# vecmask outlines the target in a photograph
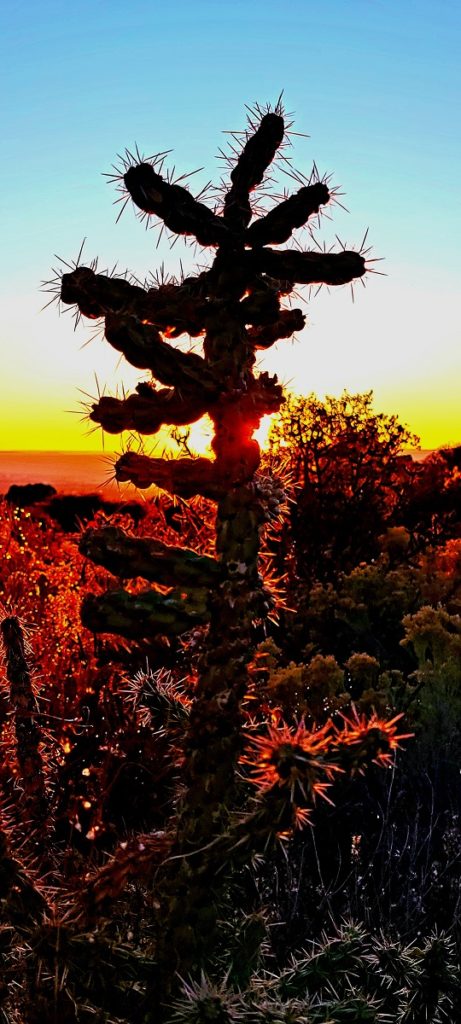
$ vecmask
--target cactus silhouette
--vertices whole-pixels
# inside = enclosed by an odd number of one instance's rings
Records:
[[[193,423],[207,413],[213,423],[212,458],[155,458],[128,450],[115,463],[115,478],[146,489],[152,484],[184,500],[198,495],[216,502],[216,549],[214,558],[130,534],[118,527],[92,528],[82,535],[80,551],[124,580],[141,576],[152,585],[142,591],[112,590],[101,596],[86,596],[82,606],[82,622],[91,630],[140,639],[157,634],[177,636],[196,626],[207,626],[194,697],[186,718],[180,798],[168,853],[156,869],[157,945],[151,992],[152,1019],[158,1019],[158,1006],[173,996],[178,976],[199,975],[207,966],[217,941],[220,896],[233,871],[253,853],[264,851],[277,834],[307,821],[310,804],[332,783],[336,771],[356,772],[372,760],[384,763],[398,742],[394,723],[348,721],[342,730],[329,726],[315,734],[283,727],[246,749],[242,705],[250,680],[256,624],[272,610],[272,596],[259,572],[260,533],[280,508],[280,484],[259,476],[260,450],[254,435],[264,415],[277,412],[284,398],[277,377],[255,370],[256,353],[304,328],[303,310],[283,306],[299,285],[342,285],[363,277],[367,269],[364,253],[351,250],[324,252],[320,249],[278,248],[336,197],[327,181],[295,175],[299,188],[266,212],[256,212],[253,201],[288,138],[281,102],[272,109],[255,109],[231,167],[230,181],[217,212],[162,173],[164,153],[145,161],[128,153],[114,176],[126,203],[130,198],[142,217],[157,217],[169,231],[213,250],[210,268],[187,278],[144,287],[123,278],[98,273],[96,265],[78,266],[61,276],[60,299],[86,318],[104,318],[105,339],[136,368],[149,371],[153,378],[125,398],[103,396],[91,406],[90,419],[112,434],[127,430],[152,436],[165,424],[179,426]],[[133,870],[134,853],[119,852],[87,895],[91,905],[98,905],[98,886],[120,886]],[[244,818],[234,818],[237,764],[252,776],[258,791],[257,808]],[[203,339],[203,355],[177,350],[171,341],[184,334]]]

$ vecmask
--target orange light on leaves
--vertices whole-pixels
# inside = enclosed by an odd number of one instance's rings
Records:
[[[314,801],[317,795],[327,799],[325,793],[335,773],[342,769],[332,761],[324,762],[323,758],[328,752],[331,739],[331,722],[316,731],[308,731],[304,722],[300,722],[294,731],[284,722],[269,725],[266,735],[250,737],[250,751],[242,756],[241,761],[250,766],[251,781],[262,791],[268,790],[275,786],[285,786],[289,788],[292,801],[297,790],[304,800],[309,798]],[[322,773],[328,781],[319,781]]]
[[[401,741],[412,737],[414,733],[397,734],[396,723],[402,719],[403,713],[397,715],[387,721],[379,717],[375,711],[370,718],[359,714],[353,706],[353,718],[341,714],[345,726],[341,729],[336,729],[335,746],[339,749],[348,747],[353,759],[347,768],[350,774],[363,773],[364,768],[370,761],[383,767],[387,767],[392,764],[392,756],[395,751],[400,748]]]
[[[353,706],[352,718],[341,715],[344,725],[340,728],[330,720],[320,729],[308,730],[303,720],[294,728],[277,719],[269,724],[265,735],[251,737],[247,751],[239,760],[250,768],[250,780],[259,790],[261,796],[276,788],[289,790],[289,798],[292,805],[294,828],[302,828],[310,822],[311,806],[318,796],[332,803],[326,793],[338,773],[354,774],[363,772],[364,767],[373,762],[385,768],[392,763],[392,756],[403,740],[410,738],[413,734],[398,734],[396,724],[403,716],[399,714],[387,722],[373,712],[370,718],[358,714]]]

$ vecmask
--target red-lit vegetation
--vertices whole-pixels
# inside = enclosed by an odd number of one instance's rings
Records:
[[[269,532],[264,559],[271,566],[284,548],[284,590],[296,603],[296,613],[282,606],[264,635],[259,628],[243,709],[248,741],[241,763],[233,835],[223,833],[216,849],[216,864],[237,847],[242,865],[255,853],[249,821],[267,860],[249,873],[265,905],[278,878],[275,908],[259,919],[252,895],[230,892],[233,931],[240,914],[248,915],[283,966],[285,942],[293,949],[318,936],[330,916],[353,915],[372,930],[383,928],[408,943],[422,926],[449,928],[453,914],[452,892],[461,874],[457,840],[456,783],[461,715],[461,538],[455,510],[435,524],[442,476],[445,491],[453,490],[458,478],[452,455],[442,454],[412,466],[406,504],[423,489],[430,518],[420,517],[417,542],[391,503],[387,530],[374,537],[378,557],[344,572],[338,565],[334,583],[305,577],[296,561],[298,545],[288,523]],[[100,640],[80,623],[81,598],[118,588],[116,554],[131,535],[145,541],[145,566],[164,556],[162,592],[167,593],[176,548],[194,551],[205,574],[214,539],[211,504],[198,499],[184,507],[159,496],[137,523],[128,514],[98,515],[82,532],[64,533],[39,507],[21,510],[2,503],[0,580],[5,650],[13,660],[5,665],[2,693],[2,764],[3,892],[8,920],[4,942],[13,927],[39,944],[40,982],[35,957],[16,947],[5,951],[5,1014],[14,1003],[14,979],[21,976],[28,1021],[40,1020],[56,1002],[62,1020],[90,1019],[96,1004],[102,1020],[135,1020],[145,1010],[129,984],[149,985],[155,939],[153,881],[172,844],[168,828],[181,784],[184,732],[190,715],[207,627],[200,626],[176,638],[159,636],[138,643],[107,634]],[[366,762],[386,763],[401,733],[414,732],[394,772],[360,775]],[[102,529],[110,530],[111,572],[94,562]],[[412,944],[393,951],[397,962],[421,981]],[[281,842],[296,830],[283,856],[266,846],[274,823]],[[369,956],[372,940],[361,932],[356,957]],[[85,981],[87,970],[95,971],[98,958],[103,965],[96,989]],[[57,922],[68,944],[58,951],[55,942]],[[290,507],[294,527],[299,512],[296,487]],[[110,992],[116,970],[124,980],[120,991]],[[345,782],[344,768],[360,772],[352,783]],[[347,947],[334,938],[337,957],[346,956]],[[428,495],[435,464],[439,468],[431,501]],[[266,999],[279,999],[266,978]],[[144,585],[139,576],[129,583],[132,593]],[[55,977],[61,978],[59,1000],[54,993]],[[260,806],[250,808],[256,785]],[[455,957],[451,947],[441,947],[444,957]],[[326,955],[326,946],[319,945],[315,957]],[[279,917],[285,925],[266,930]],[[407,831],[416,819],[417,837]],[[405,711],[404,723],[390,721]]]
[[[253,435],[264,415],[279,411],[284,397],[276,377],[255,373],[255,352],[303,327],[304,315],[283,305],[298,284],[349,284],[367,272],[366,252],[275,249],[337,197],[326,178],[295,176],[300,188],[268,211],[261,210],[257,192],[289,134],[280,102],[274,110],[256,110],[239,145],[222,203],[213,210],[163,173],[163,153],[147,161],[129,153],[114,177],[145,218],[159,217],[167,229],[213,249],[212,265],[194,277],[142,286],[77,264],[59,280],[60,299],[80,316],[102,319],[106,340],[151,377],[125,399],[102,397],[90,407],[90,418],[110,432],[155,433],[163,423],[182,426],[208,413],[213,423],[212,458],[151,458],[143,451],[126,450],[115,463],[115,478],[145,488],[153,483],[176,499],[158,498],[143,518],[99,516],[77,535],[64,535],[38,510],[22,513],[3,507],[2,630],[3,650],[0,885],[3,906],[1,1011],[6,1022],[204,1022],[327,1021],[442,1020],[454,1007],[460,983],[454,941],[434,934],[419,950],[410,941],[419,927],[447,925],[425,902],[434,836],[447,845],[449,830],[425,819],[414,778],[429,777],[437,816],[451,766],[431,758],[431,728],[442,728],[445,758],[457,750],[461,702],[457,694],[460,634],[458,581],[448,581],[458,548],[456,452],[416,471],[400,450],[409,436],[394,418],[374,416],[369,396],[289,404],[265,464]],[[202,338],[203,355],[180,352],[170,342],[183,333]],[[402,801],[420,814],[421,837],[409,844]],[[438,512],[428,502],[433,468],[447,493]],[[337,922],[334,938],[293,953],[320,935],[327,919]],[[458,858],[441,856],[440,878],[457,876]],[[408,771],[393,766],[403,740],[408,753]],[[404,921],[406,934],[395,939],[395,923]],[[390,928],[390,939],[376,939],[376,929]],[[364,923],[339,925],[345,913]],[[442,791],[433,764],[446,773]]]

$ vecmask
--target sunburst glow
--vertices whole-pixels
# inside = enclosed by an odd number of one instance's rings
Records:
[[[271,427],[274,419],[274,414],[266,415],[262,417],[259,428],[253,433],[253,436],[263,450],[267,448],[268,444],[268,439]]]
[[[191,425],[188,429],[187,445],[193,454],[203,456],[212,457],[211,442],[213,435],[213,425],[209,416],[205,415],[199,420]]]

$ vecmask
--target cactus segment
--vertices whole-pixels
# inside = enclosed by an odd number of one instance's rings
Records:
[[[249,338],[258,349],[266,349],[279,340],[291,337],[296,332],[300,331],[305,327],[306,321],[306,317],[298,307],[290,310],[284,310],[280,312],[279,317],[274,323],[256,327],[254,326],[248,328],[247,333]]]
[[[257,130],[246,142],[230,175],[232,184],[226,195],[224,205],[224,220],[229,226],[238,230],[244,229],[250,222],[252,215],[252,210],[249,198],[250,193],[262,182],[265,173],[283,140],[284,134],[284,120],[281,115],[274,113],[268,113],[262,118]]]
[[[115,464],[115,478],[120,482],[131,482],[140,489],[146,489],[153,485],[168,492],[173,495],[188,498],[198,494],[208,498],[216,499],[222,494],[222,486],[216,476],[215,465],[206,458],[171,460],[155,458],[129,451],[122,455]]]
[[[138,577],[166,586],[209,588],[215,583],[219,575],[219,563],[213,558],[203,555],[199,555],[190,549],[172,546],[153,538],[132,536],[119,527],[106,526],[99,529],[90,528],[83,533],[79,545],[80,552],[94,562],[105,567],[115,575],[124,578]]]
[[[99,424],[109,433],[116,434],[126,430],[135,431],[148,435],[156,433],[163,424],[184,425],[195,422],[203,416],[207,410],[207,404],[194,397],[183,395],[176,389],[162,389],[157,391],[147,383],[137,385],[137,393],[122,399],[110,396],[102,396],[97,403],[93,403],[89,419]]]
[[[339,253],[299,252],[294,250],[276,251],[269,248],[263,248],[254,254],[257,264],[261,270],[273,277],[299,284],[324,284],[334,286],[343,285],[363,276],[366,271],[365,259],[359,252],[345,250]]]
[[[145,489],[153,485],[179,497],[188,498],[198,494],[204,497],[217,500],[225,494],[231,487],[241,485],[252,477],[259,463],[259,447],[256,441],[249,441],[244,451],[236,451],[232,435],[228,447],[223,443],[221,451],[226,458],[226,463],[219,466],[206,458],[200,457],[195,459],[183,458],[178,460],[172,459],[154,458],[133,452],[127,452],[119,458],[115,464],[115,478],[120,482],[131,482],[140,489]]]
[[[327,204],[331,196],[327,186],[320,181],[312,185],[301,188],[298,192],[279,204],[267,214],[253,223],[247,230],[245,240],[246,244],[251,246],[281,244],[290,238],[294,229],[302,227],[312,215],[318,214],[321,205]]]
[[[80,266],[71,272],[62,275],[61,282],[60,299],[65,304],[76,305],[82,315],[95,319],[111,314],[137,317],[142,324],[150,324],[174,337],[186,332],[193,336],[201,335],[206,307],[200,296],[200,278],[181,285],[170,284],[155,288],[145,289],[138,285],[130,283],[126,278],[97,274],[92,268]],[[150,342],[161,341],[161,336],[151,331],[149,337]],[[111,320],[109,329],[116,327]]]
[[[208,591],[202,588],[191,589],[184,599],[178,593],[163,595],[153,590],[148,590],[134,594],[124,590],[110,591],[101,596],[89,595],[82,601],[81,616],[83,625],[94,633],[107,632],[134,639],[159,635],[179,635],[197,626],[206,624],[209,620],[207,605]]]
[[[193,235],[201,245],[210,246],[224,244],[231,238],[231,231],[222,218],[216,215],[204,204],[196,200],[187,189],[181,186],[169,183],[148,163],[141,163],[128,169],[124,177],[125,186],[136,206],[144,212],[161,218],[168,229],[179,235]]]
[[[265,172],[272,162],[278,149],[283,141],[285,128],[283,115],[273,112],[269,112],[263,116],[257,129],[247,140],[230,175],[233,187],[243,189],[250,193],[262,182]]]
[[[202,357],[194,353],[185,353],[164,341],[156,328],[149,324],[142,323],[134,317],[121,317],[114,314],[107,314],[105,322],[105,338],[116,350],[123,353],[130,364],[141,369],[149,369],[157,380],[164,385],[188,389],[198,387],[203,392],[213,395],[217,393],[218,383]]]
[[[91,268],[80,266],[71,272],[62,275],[61,284],[60,299],[64,304],[77,305],[82,314],[92,319],[100,318],[108,311],[119,313],[134,313],[136,309],[136,303],[140,303],[144,297],[144,290],[140,287],[132,284],[125,278],[118,278],[96,273]]]

